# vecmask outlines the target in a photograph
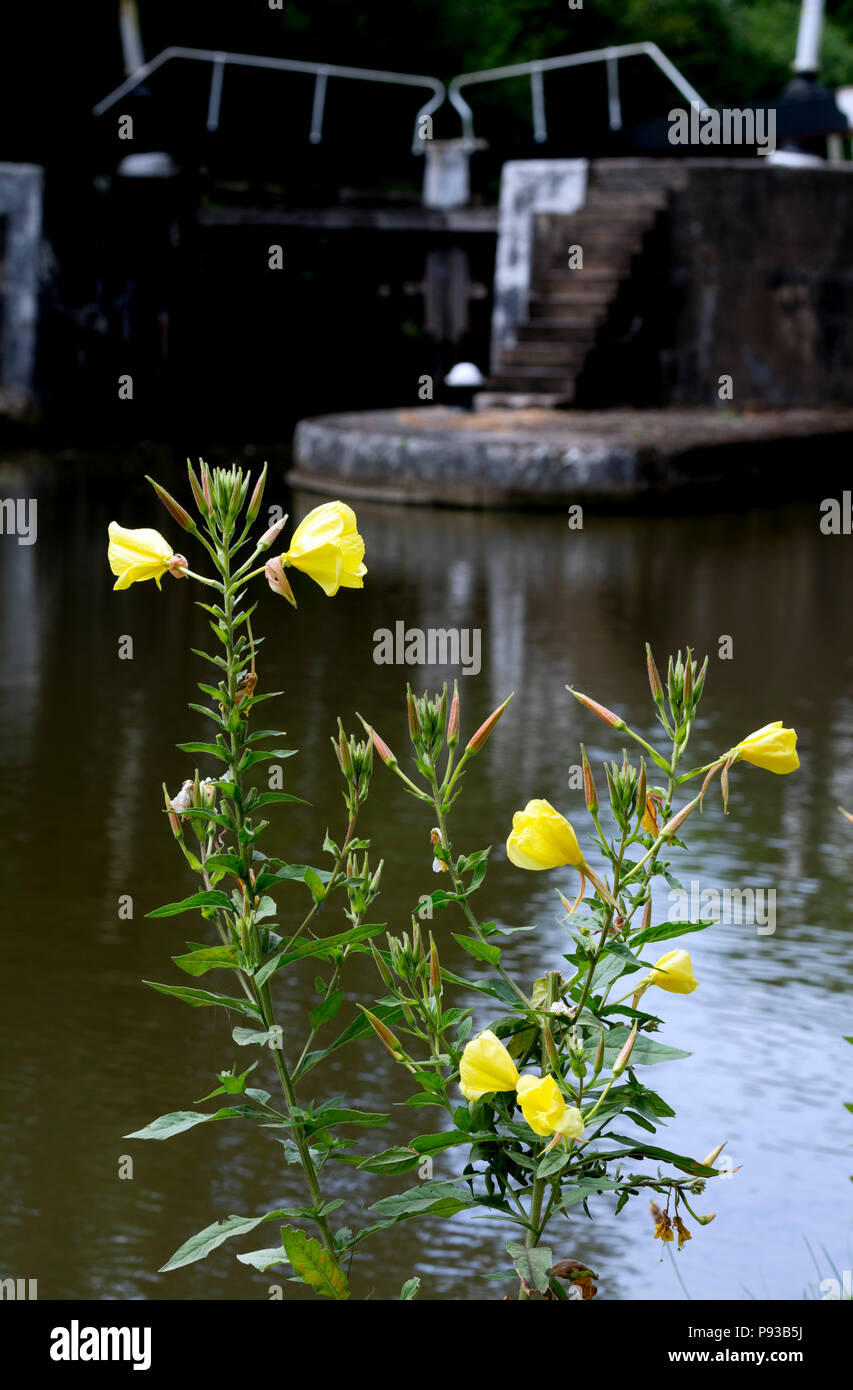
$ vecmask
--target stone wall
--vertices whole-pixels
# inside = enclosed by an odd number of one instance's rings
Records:
[[[590,168],[590,187],[641,189],[660,183],[668,189],[666,210],[618,297],[597,348],[586,364],[577,399],[580,404],[713,404],[720,399],[720,377],[732,377],[734,408],[853,403],[853,165],[827,165],[821,168],[791,168],[753,160],[599,160]]]

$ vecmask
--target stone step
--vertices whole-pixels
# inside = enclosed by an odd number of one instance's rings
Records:
[[[516,389],[512,387],[492,389],[490,383],[485,390],[476,394],[473,403],[475,412],[496,408],[507,409],[552,409],[571,404],[574,399],[574,388],[556,392],[542,392],[531,390],[527,387]]]
[[[538,323],[542,320],[558,320],[568,317],[574,317],[589,308],[593,308],[599,311],[599,316],[603,317],[612,297],[608,290],[601,290],[596,298],[588,294],[581,296],[569,293],[562,295],[531,295],[529,304],[530,322]]]
[[[516,367],[506,371],[502,370],[488,380],[488,389],[560,392],[574,392],[574,383],[575,373],[565,369],[536,366],[534,367]]]
[[[524,342],[504,351],[501,360],[501,370],[510,371],[524,367],[546,367],[563,368],[568,372],[577,371],[587,357],[593,341],[589,338],[581,343],[551,342]]]
[[[590,305],[587,313],[571,317],[549,318],[540,317],[534,322],[529,321],[519,324],[517,330],[518,343],[538,343],[544,341],[556,340],[562,342],[580,342],[591,344],[595,333],[605,317],[603,311],[598,305]]]

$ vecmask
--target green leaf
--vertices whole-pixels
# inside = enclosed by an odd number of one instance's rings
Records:
[[[230,899],[225,893],[215,890],[207,890],[195,894],[180,902],[169,904],[147,913],[146,916],[152,918],[160,918],[179,914],[191,910],[204,907],[213,907],[229,910],[233,907]]]
[[[634,1141],[624,1135],[608,1134],[607,1138],[632,1146],[623,1153],[670,1163],[692,1176],[704,1177],[719,1176],[717,1170],[705,1166],[700,1162],[689,1157],[648,1145],[643,1141]],[[615,1155],[607,1153],[608,1160]]]
[[[223,853],[209,856],[205,861],[205,868],[208,872],[219,871],[229,872],[241,878],[247,878],[246,865],[240,856],[232,853]]]
[[[178,749],[186,753],[193,754],[204,754],[214,757],[223,762],[227,763],[229,759],[227,754],[220,746],[204,742],[190,742],[176,745]]]
[[[220,1006],[235,1010],[253,1018],[261,1018],[260,1008],[246,1000],[189,988],[164,985],[156,982],[145,980],[142,982],[161,993],[178,998],[194,1007],[207,1006]]]
[[[211,1251],[233,1236],[247,1233],[266,1221],[291,1217],[294,1213],[289,1209],[280,1209],[255,1218],[246,1218],[236,1215],[232,1215],[212,1224],[188,1239],[161,1268],[159,1272],[167,1272],[187,1265],[206,1257]]]
[[[492,965],[497,965],[501,957],[501,951],[499,947],[481,941],[477,938],[452,933],[455,940],[472,956],[478,960],[487,962]]]
[[[381,1216],[391,1218],[391,1223],[428,1213],[450,1216],[475,1204],[467,1187],[447,1180],[428,1180],[411,1189],[380,1200],[370,1208]]]
[[[553,1263],[553,1252],[546,1247],[538,1246],[530,1248],[519,1242],[507,1240],[506,1249],[511,1258],[519,1276],[527,1287],[543,1294],[548,1291],[551,1267]]]
[[[270,1248],[237,1254],[237,1261],[251,1266],[262,1272],[273,1266],[289,1263],[287,1254],[283,1247]]]
[[[419,1277],[415,1276],[406,1281],[403,1285],[401,1290],[400,1297],[401,1301],[410,1301],[415,1299],[420,1289],[421,1281]]]
[[[271,750],[259,750],[247,751],[243,756],[239,765],[240,771],[244,771],[258,763],[264,763],[272,761],[280,761],[295,755],[299,751],[295,749],[275,749]]]
[[[319,1062],[341,1047],[357,1039],[372,1033],[371,1025],[364,1014],[360,1013],[358,1017],[326,1048],[309,1053],[300,1067],[294,1071],[293,1078],[295,1080],[303,1075]],[[393,1024],[402,1018],[402,1010],[396,1002],[392,1004],[379,1003],[372,1009],[372,1013],[383,1022]]]
[[[272,1039],[279,1040],[283,1035],[283,1031],[279,1026],[268,1030],[260,1031],[236,1026],[232,1031],[232,1038],[237,1045],[242,1046],[253,1044],[262,1045],[269,1043]]]
[[[255,809],[262,806],[280,802],[288,802],[306,805],[311,805],[305,799],[278,791],[274,792],[271,791],[260,794],[251,800],[251,809]]]
[[[304,881],[310,890],[315,903],[320,904],[324,901],[326,894],[326,889],[318,874],[311,868],[305,869]]]
[[[360,1169],[376,1173],[403,1173],[417,1166],[421,1160],[420,1156],[410,1148],[392,1147],[378,1154],[370,1156],[357,1162],[356,1166]]]
[[[128,1139],[164,1140],[202,1123],[229,1118],[259,1118],[259,1112],[248,1106],[222,1108],[214,1113],[202,1113],[195,1111],[181,1111],[168,1113],[157,1118],[141,1130],[122,1136]]]
[[[564,1210],[570,1206],[585,1201],[591,1196],[599,1192],[616,1190],[625,1185],[619,1181],[602,1177],[597,1179],[591,1178],[582,1180],[576,1187],[570,1188],[556,1205],[554,1210]]]
[[[562,1146],[558,1146],[540,1161],[536,1169],[536,1177],[541,1178],[552,1176],[560,1172],[571,1160],[571,1156]]]
[[[364,924],[339,934],[317,940],[305,940],[298,942],[289,952],[285,946],[267,961],[254,976],[255,982],[259,987],[276,972],[284,966],[302,958],[311,957],[327,958],[331,952],[342,946],[353,945],[369,938],[384,930],[383,924]]]
[[[180,968],[192,976],[199,976],[212,969],[223,968],[238,970],[237,950],[235,946],[220,945],[200,948],[181,955],[172,957],[173,962]]]
[[[632,944],[638,946],[651,942],[666,940],[685,934],[704,930],[713,923],[708,922],[700,923],[691,923],[675,921],[665,921],[641,931],[633,940]]]
[[[632,1049],[630,1060],[631,1068],[641,1065],[651,1065],[667,1061],[682,1059],[691,1056],[688,1052],[659,1043],[644,1033],[639,1033]],[[605,1036],[603,1069],[605,1070],[612,1065],[629,1035],[629,1029],[621,1025],[610,1030]]]
[[[282,1229],[282,1243],[293,1270],[302,1281],[321,1295],[340,1301],[346,1300],[349,1296],[349,1288],[344,1274],[320,1243],[296,1228],[285,1225]]]
[[[344,989],[338,989],[324,999],[309,1015],[312,1028],[316,1030],[335,1016],[344,1000]]]

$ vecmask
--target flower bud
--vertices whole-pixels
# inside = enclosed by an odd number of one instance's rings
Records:
[[[454,680],[454,691],[452,699],[447,729],[447,746],[452,751],[457,746],[459,735],[459,699],[457,682]]]
[[[287,513],[265,531],[257,543],[256,550],[263,551],[269,549],[273,542],[285,526],[287,519]]]
[[[188,567],[188,563],[185,557],[176,553],[168,560],[168,572],[174,577],[178,579],[187,577],[186,571]]]
[[[636,1022],[616,1059],[612,1067],[612,1074],[615,1079],[623,1073],[628,1062],[636,1040],[638,1028],[638,1024]]]
[[[267,463],[265,460],[262,470],[256,483],[250,500],[246,515],[246,523],[250,524],[254,522],[258,514],[264,491],[267,473]]]
[[[597,1077],[601,1070],[604,1058],[604,1051],[605,1035],[602,1030],[596,1050],[593,1065],[593,1081]]]
[[[151,484],[160,500],[173,517],[186,531],[196,531],[195,523],[189,514],[170,494],[149,476],[145,475],[147,479]]]
[[[688,803],[661,828],[660,835],[660,839],[671,839],[692,811],[701,798],[698,796]]]
[[[442,990],[441,976],[439,960],[437,949],[431,932],[430,935],[430,992],[435,997],[440,997]]]
[[[378,949],[371,940],[369,947],[378,971],[384,983],[387,987],[393,987],[393,979]]]
[[[587,807],[593,817],[597,812],[599,804],[596,787],[584,747],[581,743],[584,789]]]
[[[397,760],[395,756],[387,745],[371,726],[365,724],[365,727],[370,737],[371,742],[385,765],[392,768],[397,768]]]
[[[417,749],[419,746],[421,738],[421,729],[414,695],[411,689],[411,686],[407,684],[407,703],[409,730],[412,744]]]
[[[619,730],[625,729],[627,726],[624,720],[613,712],[599,703],[567,686],[566,689],[588,709],[613,728]]]
[[[187,459],[188,474],[191,488],[195,500],[200,512],[207,518],[210,514],[210,509],[206,498],[189,459]]]
[[[650,686],[653,699],[657,704],[662,705],[663,701],[663,690],[658,670],[652,654],[650,645],[646,642],[647,666]]]
[[[200,466],[202,490],[209,509],[212,513],[213,507],[211,492],[210,473],[207,465],[204,460],[200,460]]]
[[[375,1015],[363,1006],[358,1005],[373,1030],[397,1061],[402,1059],[402,1045],[390,1029]]]
[[[297,604],[284,567],[283,558],[280,556],[265,562],[264,573],[270,588],[276,593],[283,597],[295,608]]]
[[[728,1141],[726,1140],[709,1153],[702,1161],[702,1166],[707,1167],[712,1167],[715,1161],[725,1147]]]
[[[486,742],[513,696],[513,691],[510,696],[489,716],[471,738],[466,746],[466,751],[471,754],[478,752]]]

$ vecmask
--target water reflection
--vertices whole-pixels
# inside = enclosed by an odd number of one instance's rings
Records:
[[[690,943],[701,990],[662,1002],[670,1042],[691,1048],[690,1061],[662,1066],[653,1078],[679,1116],[658,1138],[675,1151],[703,1153],[726,1137],[737,1175],[714,1185],[703,1201],[718,1221],[695,1234],[677,1266],[692,1297],[798,1297],[815,1278],[805,1242],[849,1265],[850,1116],[845,1110],[852,1011],[848,919],[852,832],[835,807],[853,804],[849,564],[842,541],[819,535],[816,506],[705,517],[587,517],[583,532],[569,530],[563,517],[426,512],[360,505],[370,576],[364,594],[343,593],[333,602],[301,583],[297,616],[265,592],[256,625],[264,633],[263,684],[286,692],[278,717],[303,755],[287,764],[288,785],[313,807],[276,816],[288,858],[317,860],[324,832],[341,810],[328,739],[338,712],[352,728],[356,708],[371,718],[400,755],[406,746],[402,692],[409,677],[421,688],[454,672],[374,665],[374,631],[402,619],[408,627],[480,627],[483,671],[460,680],[467,732],[514,688],[515,700],[454,811],[458,847],[497,846],[481,909],[506,925],[539,924],[537,936],[512,939],[513,968],[527,981],[558,963],[566,941],[555,915],[554,876],[529,877],[509,868],[501,848],[514,810],[531,796],[546,796],[582,824],[581,794],[568,788],[580,738],[596,761],[621,754],[617,739],[570,700],[568,682],[619,708],[646,737],[653,737],[642,647],[648,638],[660,656],[686,642],[712,655],[705,712],[694,733],[697,765],[774,717],[799,729],[802,771],[785,779],[737,767],[727,821],[714,796],[692,824],[682,878],[703,888],[775,888],[776,933],[723,923]],[[163,1111],[189,1107],[235,1059],[229,1020],[149,993],[140,979],[178,979],[168,959],[198,927],[188,919],[145,920],[147,910],[189,889],[159,814],[161,781],[175,788],[192,769],[173,745],[208,732],[185,704],[203,665],[187,651],[206,642],[206,622],[188,583],[112,594],[105,558],[107,521],[172,527],[141,482],[144,471],[182,487],[169,451],[118,459],[27,459],[2,468],[4,495],[39,496],[39,543],[29,548],[1,541],[0,827],[8,982],[4,1029],[2,1216],[9,1272],[39,1279],[40,1297],[262,1297],[273,1280],[238,1265],[227,1247],[206,1262],[167,1276],[155,1271],[187,1235],[227,1212],[256,1213],[300,1198],[276,1143],[222,1123],[157,1146],[120,1138]],[[394,1296],[410,1273],[422,1274],[425,1297],[500,1298],[504,1288],[478,1278],[505,1266],[503,1226],[483,1218],[401,1226],[368,1249],[354,1282],[357,1295]],[[601,1297],[682,1298],[669,1258],[661,1263],[642,1202],[615,1217],[600,1198],[594,1226],[577,1214],[557,1234],[560,1255],[580,1255],[602,1274]],[[381,917],[400,930],[421,893],[432,890],[429,818],[380,767],[363,827],[387,862]],[[371,1109],[392,1097],[391,1118],[376,1147],[411,1139],[420,1115],[404,1107],[406,1077],[376,1048],[340,1052],[315,1074],[318,1090]],[[447,915],[432,923],[448,967],[466,969]],[[358,961],[348,978],[348,1010],[375,990],[372,970]],[[309,970],[281,1009],[285,1028],[313,997]],[[328,1175],[354,1222],[351,1172]],[[363,1189],[368,1202],[410,1180],[397,1177]],[[124,1153],[134,1156],[134,1179],[117,1178]],[[436,1161],[436,1177],[453,1175],[452,1153]],[[133,920],[119,918],[118,898],[132,895]],[[133,638],[133,660],[119,660],[119,639]],[[301,516],[316,499],[298,496],[289,509]],[[722,637],[732,638],[733,660],[718,659]]]

